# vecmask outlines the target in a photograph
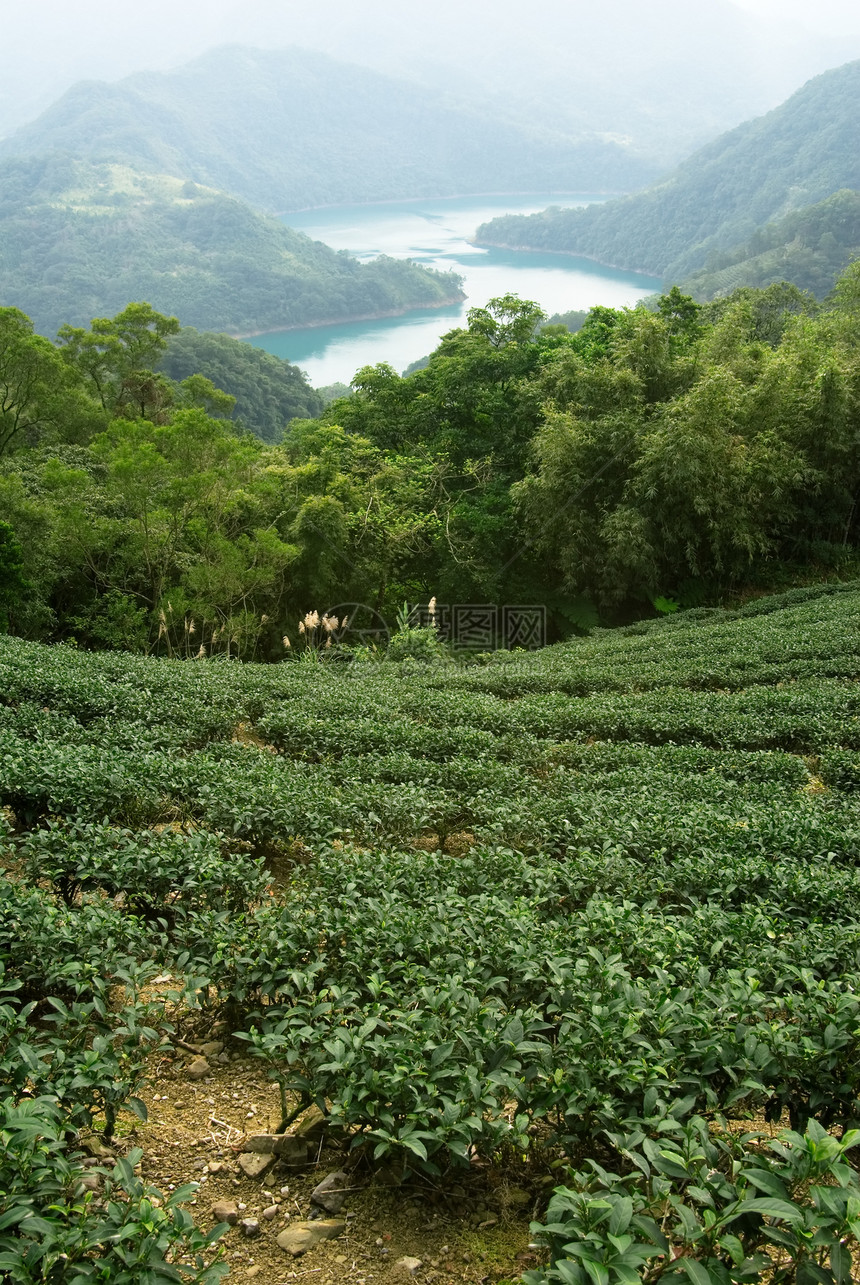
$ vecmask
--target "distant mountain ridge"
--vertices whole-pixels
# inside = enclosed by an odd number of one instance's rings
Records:
[[[456,102],[439,92],[302,49],[267,52],[237,46],[215,49],[174,72],[134,75],[116,84],[85,82],[73,87],[36,120],[0,142],[0,159],[59,152],[95,162],[128,164],[145,171],[182,177],[229,193],[270,212],[322,205],[487,191],[623,191],[640,186],[655,176],[656,166],[625,143],[590,134],[574,138],[545,115],[542,122],[515,122],[473,103]]]
[[[843,189],[860,190],[860,150],[857,146],[857,120],[860,113],[860,60],[815,77],[778,108],[719,137],[657,183],[637,194],[578,210],[555,208],[530,216],[504,216],[480,226],[475,239],[482,244],[578,253],[619,267],[650,272],[676,282],[705,269],[723,253],[749,240],[760,227],[824,200]]]

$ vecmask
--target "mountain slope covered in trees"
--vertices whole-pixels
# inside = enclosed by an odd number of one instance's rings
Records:
[[[787,281],[823,299],[843,269],[860,254],[860,192],[843,189],[821,202],[793,212],[758,229],[749,240],[727,250],[711,252],[705,268],[685,279],[682,287],[699,299],[706,300],[727,294],[741,285],[762,288],[779,281]]]
[[[856,121],[860,103],[860,62],[853,62],[813,79],[777,109],[734,130],[700,150],[673,173],[643,192],[585,209],[554,208],[531,216],[506,216],[482,225],[475,236],[479,243],[578,253],[618,266],[652,272],[679,281],[708,266],[710,257],[748,240],[763,225],[828,198],[840,189],[860,189],[860,157],[856,145]]]
[[[656,166],[623,141],[601,137],[598,130],[570,132],[555,125],[550,114],[540,122],[505,119],[476,102],[454,102],[436,89],[417,86],[305,50],[264,51],[230,46],[214,50],[172,73],[135,75],[117,84],[86,81],[72,88],[39,118],[0,143],[0,158],[58,151],[95,161],[128,164],[147,172],[171,174],[225,191],[271,212],[321,205],[485,191],[618,191],[640,186],[656,174]]]
[[[438,273],[407,261],[381,257],[367,264],[335,251],[219,192],[167,175],[145,175],[126,166],[90,163],[56,156],[5,163],[0,170],[0,302],[25,310],[41,333],[53,334],[62,323],[85,324],[94,316],[116,313],[132,298],[145,298],[159,311],[179,316],[181,323],[203,329],[243,333],[373,315],[391,315],[408,308],[440,305],[463,297],[457,275]]]
[[[158,369],[175,381],[180,382],[196,375],[202,376],[236,399],[232,419],[237,425],[268,441],[277,441],[290,419],[317,417],[323,410],[323,399],[308,383],[301,370],[297,366],[252,345],[219,333],[202,333],[191,327],[186,327],[170,338]]]

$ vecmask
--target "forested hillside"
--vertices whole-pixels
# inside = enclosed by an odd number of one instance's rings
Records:
[[[366,316],[390,315],[411,307],[434,306],[462,298],[459,278],[385,256],[366,264],[333,250],[219,192],[164,175],[147,175],[122,165],[95,164],[58,156],[7,162],[0,169],[0,300],[28,312],[40,332],[52,335],[62,323],[87,324],[92,317],[121,310],[130,299],[147,298],[158,310],[178,315],[182,323],[202,329],[249,332]]]
[[[197,375],[208,379],[236,400],[232,418],[235,424],[270,442],[278,441],[285,426],[294,418],[308,418],[320,414],[323,408],[323,398],[311,388],[301,370],[290,363],[249,344],[219,333],[201,333],[190,327],[185,327],[169,338],[158,368],[177,383]]]
[[[359,371],[352,396],[333,402],[317,419],[292,419],[282,445],[241,433],[241,422],[276,439],[279,415],[317,409],[292,372],[274,376],[268,358],[242,362],[229,340],[177,333],[178,323],[140,304],[88,328],[63,326],[57,346],[33,334],[23,313],[2,309],[2,378],[10,392],[0,418],[0,501],[9,563],[3,608],[14,632],[181,655],[190,652],[281,658],[290,620],[345,602],[364,604],[391,622],[404,600],[462,604],[535,604],[546,611],[550,634],[724,599],[748,588],[847,572],[856,564],[860,534],[860,454],[855,427],[860,395],[860,267],[846,272],[832,304],[824,309],[792,286],[740,291],[703,309],[674,288],[654,310],[594,308],[574,335],[562,325],[543,327],[540,308],[509,295],[470,312],[468,326],[448,333],[425,367],[403,378],[385,364]],[[167,351],[167,369],[181,375],[199,360],[200,370],[177,383],[158,371]]]
[[[506,119],[474,102],[457,102],[440,93],[304,50],[263,51],[235,47],[214,50],[176,72],[138,75],[117,84],[85,82],[73,88],[37,120],[0,143],[0,158],[59,152],[96,162],[122,163],[148,173],[168,174],[226,191],[270,212],[320,205],[499,190],[620,191],[640,186],[655,175],[655,165],[623,143],[600,137],[597,129],[572,134],[554,125],[550,115],[527,123]]]
[[[860,255],[860,192],[843,189],[820,203],[805,207],[759,228],[747,242],[723,251],[712,251],[708,256],[706,267],[685,280],[681,286],[699,299],[709,299],[725,294],[742,285],[760,288],[784,280],[821,298],[826,296],[845,267]]]
[[[752,237],[761,226],[830,197],[841,189],[860,190],[860,160],[856,146],[856,119],[860,101],[860,62],[854,62],[815,78],[774,111],[741,126],[703,148],[671,174],[641,193],[582,209],[555,208],[530,216],[505,216],[483,225],[475,234],[479,243],[579,253],[616,266],[652,272],[673,283],[720,262],[718,256]]]

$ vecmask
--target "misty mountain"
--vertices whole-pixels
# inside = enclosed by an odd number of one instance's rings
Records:
[[[37,330],[51,336],[62,322],[85,326],[95,316],[113,315],[133,300],[146,300],[155,308],[199,329],[251,332],[371,316],[389,316],[411,308],[439,306],[463,298],[457,274],[436,272],[408,261],[381,257],[366,264],[332,249],[226,195],[176,177],[145,175],[128,167],[54,157],[8,161],[0,167],[0,306],[16,306],[32,317]]]
[[[616,135],[666,168],[715,135],[778,104],[809,77],[860,55],[860,24],[836,39],[792,23],[787,10],[777,20],[758,17],[729,0],[602,0],[543,0],[538,17],[511,0],[365,0],[327,0],[312,6],[293,0],[256,0],[251,4],[221,0],[149,0],[137,5],[111,5],[105,0],[82,0],[72,7],[57,0],[40,0],[37,40],[30,11],[10,7],[4,15],[4,72],[0,88],[0,137],[45,110],[62,93],[82,79],[116,81],[144,68],[150,73],[177,67],[216,46],[238,43],[271,50],[297,45],[462,99],[508,123],[543,122],[572,137]],[[810,8],[809,26],[816,26],[821,15]]]
[[[172,73],[134,75],[119,83],[89,82],[76,85],[35,121],[0,143],[0,158],[62,152],[98,163],[127,164],[145,172],[176,176],[231,193],[271,212],[320,205],[499,190],[622,191],[643,185],[657,169],[627,141],[601,138],[593,133],[572,138],[547,114],[543,121],[501,119],[493,109],[455,101],[436,89],[416,86],[306,50],[270,52],[232,47],[217,49]]]
[[[481,244],[571,252],[588,256],[608,264],[658,274],[671,281],[681,280],[709,265],[720,266],[719,254],[749,241],[760,227],[827,198],[841,189],[860,189],[860,155],[855,141],[860,104],[860,62],[854,62],[814,78],[774,111],[748,122],[707,145],[669,175],[641,193],[582,209],[555,208],[530,216],[504,216],[479,227],[476,238]]]
[[[487,102],[503,117],[549,121],[575,136],[583,130],[630,141],[630,146],[666,167],[731,127],[774,107],[812,76],[860,55],[860,33],[838,40],[818,35],[781,15],[778,21],[759,17],[727,0],[632,0],[542,0],[539,21],[524,16],[520,6],[480,0],[465,5],[459,0],[439,0],[416,41],[413,5],[388,13],[384,32],[368,25],[366,7],[338,0],[339,21],[328,36],[327,50],[377,68],[399,66],[400,72]],[[319,44],[308,17],[295,39]]]

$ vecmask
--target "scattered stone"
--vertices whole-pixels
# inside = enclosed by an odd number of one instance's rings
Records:
[[[219,1040],[204,1042],[200,1047],[200,1053],[206,1057],[215,1056],[223,1052],[224,1048],[224,1042]]]
[[[193,1059],[187,1068],[187,1075],[190,1080],[201,1080],[211,1073],[211,1069],[206,1058],[202,1056],[198,1056]]]
[[[261,1230],[259,1221],[255,1218],[245,1218],[241,1220],[240,1227],[242,1233],[246,1238],[253,1239],[260,1236]]]
[[[346,1228],[346,1222],[336,1219],[305,1221],[293,1224],[278,1235],[276,1244],[294,1257],[298,1257],[320,1242],[340,1236]]]
[[[305,1114],[302,1120],[296,1128],[295,1135],[310,1144],[318,1143],[324,1134],[327,1124],[327,1118],[317,1105],[312,1105]]]
[[[265,1219],[270,1221],[276,1217],[279,1211],[279,1207],[276,1205],[271,1205],[262,1211],[262,1217]]]
[[[420,1270],[423,1265],[423,1261],[415,1257],[405,1256],[395,1262],[394,1266],[409,1274],[410,1276],[414,1276],[416,1272]]]
[[[77,1188],[81,1193],[86,1192],[97,1192],[100,1188],[100,1179],[99,1175],[92,1173],[85,1173],[78,1179]]]
[[[250,1152],[245,1152],[238,1156],[237,1162],[244,1175],[250,1179],[261,1178],[274,1164],[277,1157],[272,1154],[262,1154]]]
[[[253,1279],[261,1273],[262,1267],[258,1265],[248,1266],[245,1272],[246,1279]]]
[[[101,1163],[116,1159],[116,1152],[102,1143],[96,1138],[87,1138],[81,1143],[82,1148]]]
[[[314,1189],[310,1197],[311,1202],[321,1207],[332,1214],[337,1214],[341,1212],[348,1193],[352,1188],[349,1175],[343,1171],[336,1171],[326,1176]]]
[[[308,1149],[305,1141],[292,1134],[261,1134],[248,1134],[243,1144],[246,1152],[250,1152],[277,1156],[288,1165],[303,1165],[307,1163]]]
[[[234,1227],[238,1221],[238,1208],[234,1202],[221,1200],[215,1203],[212,1207],[212,1213],[217,1222],[225,1222]]]
[[[223,1171],[227,1167],[222,1161],[209,1161],[207,1166],[209,1174],[217,1174]]]

